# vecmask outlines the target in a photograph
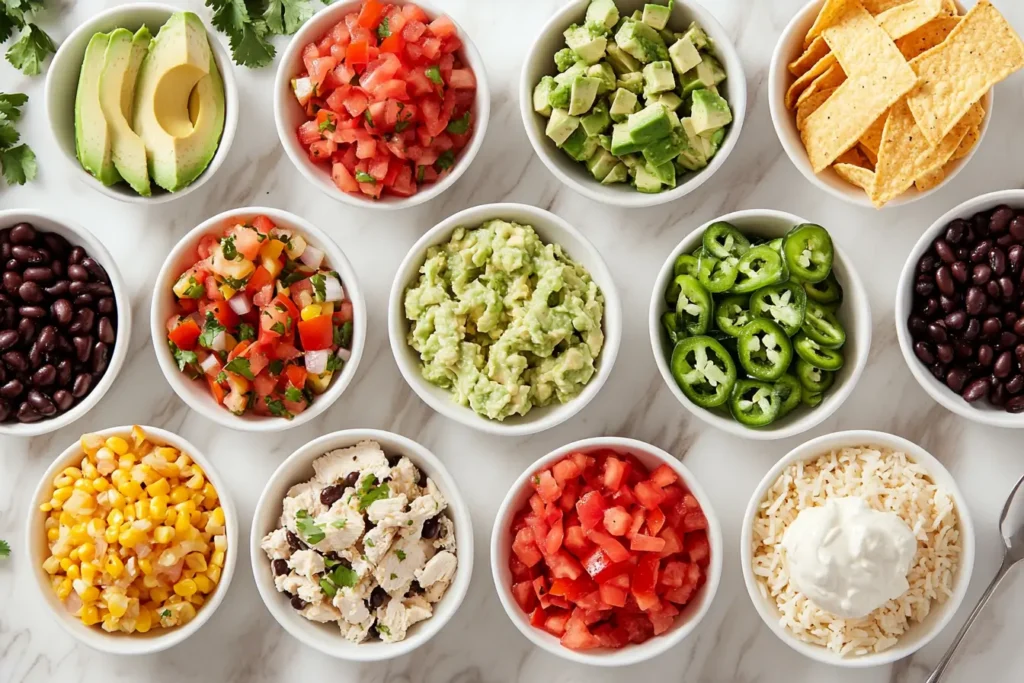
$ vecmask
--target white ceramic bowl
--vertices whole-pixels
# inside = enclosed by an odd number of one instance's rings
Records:
[[[862,668],[886,665],[913,654],[934,639],[952,619],[965,596],[972,574],[975,556],[975,533],[968,507],[952,476],[936,458],[919,446],[903,438],[883,432],[858,430],[833,433],[810,440],[784,456],[765,476],[756,489],[747,506],[741,530],[741,570],[748,593],[759,615],[779,639],[798,652],[819,662],[843,668]],[[952,596],[943,604],[933,603],[929,615],[921,623],[912,625],[895,646],[882,652],[853,657],[843,657],[826,648],[799,640],[781,624],[781,616],[773,601],[762,596],[752,569],[753,549],[753,523],[760,503],[767,491],[784,470],[795,462],[812,460],[837,448],[865,445],[888,448],[906,453],[910,459],[923,467],[936,484],[950,493],[954,501],[960,519],[961,562],[953,581]]]
[[[197,615],[190,623],[171,629],[154,629],[144,634],[106,633],[99,625],[88,627],[67,611],[52,590],[49,576],[42,568],[42,563],[49,554],[45,526],[46,515],[39,510],[39,506],[52,498],[53,480],[65,467],[78,466],[83,456],[81,445],[77,440],[54,460],[41,479],[32,498],[27,512],[26,535],[27,557],[32,558],[34,582],[41,602],[65,631],[82,643],[96,650],[115,655],[144,655],[157,653],[181,643],[204,625],[223,601],[232,579],[238,556],[238,517],[226,482],[220,475],[210,460],[190,443],[178,435],[155,427],[143,426],[145,433],[157,443],[169,445],[188,455],[203,468],[207,478],[215,488],[225,515],[226,532],[228,543],[225,562],[219,583],[203,605],[197,609]],[[104,437],[121,436],[131,441],[131,425],[104,429],[96,433]]]
[[[786,92],[795,79],[788,69],[788,64],[802,54],[804,38],[819,12],[824,0],[812,0],[794,16],[783,31],[774,50],[769,70],[768,97],[772,121],[779,140],[788,157],[801,174],[812,184],[834,196],[855,205],[875,208],[864,191],[840,178],[830,166],[819,174],[813,172],[796,126],[795,113],[786,109],[784,101]],[[951,181],[967,164],[980,146],[989,125],[994,101],[992,89],[981,98],[986,110],[980,129],[979,140],[965,157],[954,162],[948,169],[942,182],[923,193],[912,187],[903,194],[886,203],[883,209],[911,203],[934,193]],[[957,2],[960,12],[964,12],[963,6]]]
[[[833,270],[843,289],[844,298],[837,314],[847,333],[847,341],[842,350],[845,361],[844,366],[837,372],[834,383],[818,406],[812,409],[802,405],[782,419],[761,428],[748,427],[733,419],[726,409],[710,410],[695,405],[687,398],[673,378],[669,361],[671,351],[661,327],[660,316],[667,308],[664,299],[664,293],[673,276],[674,261],[681,254],[689,254],[699,246],[705,229],[714,222],[724,221],[730,223],[746,235],[770,239],[784,236],[787,231],[798,224],[812,222],[788,213],[771,210],[745,210],[728,214],[708,222],[692,232],[674,249],[663,265],[654,286],[649,313],[649,332],[656,363],[663,379],[679,402],[696,417],[717,428],[737,436],[757,440],[771,440],[791,437],[810,429],[827,418],[839,408],[852,392],[867,362],[872,332],[870,305],[866,291],[850,259],[837,243],[833,242],[834,252]]]
[[[898,282],[895,305],[895,319],[897,335],[900,347],[909,369],[922,388],[937,402],[957,415],[978,423],[997,427],[1012,428],[1024,428],[1024,414],[1012,414],[993,406],[984,398],[973,403],[968,403],[932,375],[926,366],[918,359],[913,350],[914,341],[909,332],[907,323],[913,302],[917,263],[936,238],[943,234],[949,222],[956,218],[970,219],[976,213],[987,211],[1004,204],[1016,209],[1024,209],[1024,189],[1011,189],[988,193],[969,200],[955,207],[942,216],[924,232],[908,256]]]
[[[367,325],[366,307],[356,274],[344,253],[328,235],[303,218],[286,211],[264,207],[244,207],[223,212],[207,220],[188,233],[169,253],[157,277],[152,301],[150,321],[152,339],[159,366],[174,391],[190,408],[225,427],[242,431],[273,432],[294,428],[309,422],[327,410],[342,394],[355,376],[363,352]],[[279,227],[298,232],[311,244],[325,252],[325,263],[340,274],[346,295],[352,301],[354,317],[350,359],[341,372],[334,377],[327,391],[317,396],[305,411],[291,419],[280,417],[251,415],[237,416],[216,403],[205,382],[189,380],[180,372],[167,344],[166,322],[175,312],[176,298],[171,290],[179,275],[198,260],[196,251],[201,238],[208,234],[221,236],[224,229],[239,220],[251,218],[261,214],[267,216]]]
[[[590,0],[574,0],[557,12],[541,30],[526,56],[521,74],[519,100],[524,125],[533,148],[542,161],[557,178],[578,193],[592,200],[611,205],[633,208],[656,206],[681,198],[700,187],[721,167],[736,145],[741,133],[746,111],[747,89],[743,65],[728,33],[708,10],[694,0],[675,0],[668,26],[670,30],[684,31],[691,21],[696,21],[714,42],[716,53],[728,76],[719,88],[732,110],[733,118],[721,147],[705,168],[680,178],[676,188],[653,194],[641,193],[627,183],[604,185],[594,179],[583,164],[575,161],[557,147],[545,134],[547,119],[534,111],[532,101],[533,89],[543,76],[557,74],[552,56],[565,45],[564,31],[573,23],[582,24]],[[617,0],[616,5],[624,17],[636,10],[643,10],[645,0]]]
[[[399,267],[391,290],[388,313],[389,336],[393,354],[403,377],[420,398],[432,408],[446,417],[473,428],[496,435],[519,436],[537,433],[564,422],[584,408],[598,393],[610,374],[620,346],[622,321],[618,294],[612,277],[598,251],[582,234],[563,219],[545,210],[521,204],[506,203],[477,206],[454,214],[431,229],[411,248]],[[418,353],[406,342],[410,326],[404,315],[404,293],[417,279],[429,247],[447,243],[456,227],[476,227],[490,219],[502,219],[533,227],[543,242],[561,245],[568,257],[586,269],[603,294],[605,306],[603,321],[605,343],[596,362],[596,373],[578,395],[566,403],[556,403],[542,408],[534,407],[524,416],[517,415],[501,421],[491,420],[454,401],[452,393],[426,381],[421,374],[422,363]]]
[[[471,581],[474,554],[472,522],[469,509],[452,477],[442,462],[424,446],[399,434],[374,429],[351,429],[324,435],[306,444],[287,458],[271,476],[257,503],[250,535],[250,553],[256,585],[267,608],[282,627],[301,642],[327,655],[348,661],[373,662],[404,656],[427,642],[445,626],[461,605]],[[343,637],[336,624],[320,624],[305,619],[290,605],[288,597],[276,590],[271,564],[260,545],[263,538],[278,527],[284,499],[290,487],[311,479],[314,474],[312,464],[315,459],[332,450],[350,447],[364,440],[375,440],[389,456],[406,456],[433,480],[449,504],[446,513],[454,524],[458,565],[453,581],[441,600],[434,605],[434,613],[430,618],[411,627],[406,638],[396,643],[373,641],[356,644]]]
[[[645,661],[676,646],[693,632],[709,609],[717,591],[721,578],[724,549],[721,528],[710,499],[691,472],[674,456],[659,448],[638,440],[618,437],[594,437],[567,444],[540,458],[518,477],[501,504],[496,517],[491,537],[490,555],[492,575],[499,598],[510,620],[528,640],[546,651],[573,662],[602,666],[623,666]],[[663,464],[670,466],[698,501],[708,522],[708,537],[711,549],[711,561],[707,569],[707,580],[686,606],[682,607],[673,625],[668,631],[641,644],[631,644],[617,650],[601,648],[593,650],[577,651],[562,646],[557,637],[530,624],[529,614],[524,613],[512,595],[512,577],[509,567],[513,538],[510,525],[516,513],[527,506],[534,489],[530,480],[534,474],[552,466],[572,452],[587,453],[604,449],[633,454],[651,470]]]
[[[117,305],[117,327],[115,343],[106,372],[88,395],[65,413],[33,423],[15,423],[0,424],[0,435],[7,436],[28,437],[42,435],[67,426],[84,415],[99,402],[114,382],[128,353],[132,320],[130,296],[114,259],[99,240],[89,231],[75,223],[53,213],[43,211],[14,209],[0,212],[0,229],[11,227],[22,222],[30,223],[39,230],[56,233],[64,237],[74,246],[82,246],[107,272]]]
[[[490,95],[485,64],[468,33],[454,19],[462,47],[458,53],[464,63],[473,71],[477,81],[476,98],[472,111],[474,120],[473,134],[466,148],[458,154],[454,165],[447,176],[437,182],[424,186],[410,197],[383,196],[379,200],[342,192],[333,182],[327,165],[313,163],[298,140],[297,129],[308,118],[304,110],[297,102],[291,87],[291,80],[304,70],[301,52],[308,43],[317,42],[348,14],[359,9],[362,0],[353,0],[328,5],[319,11],[297,31],[282,54],[277,70],[274,86],[274,116],[278,134],[287,156],[302,175],[325,194],[341,202],[362,208],[385,210],[405,209],[424,203],[442,194],[460,178],[474,160],[484,140],[490,116]],[[416,0],[415,4],[425,10],[431,19],[447,13],[427,2]],[[412,0],[391,0],[391,4],[400,5],[408,4]]]
[[[148,197],[140,196],[125,181],[108,187],[83,169],[76,155],[74,111],[78,80],[86,48],[94,33],[111,31],[116,28],[125,28],[134,31],[144,25],[149,27],[154,36],[171,15],[183,8],[157,3],[134,3],[111,8],[97,14],[76,28],[62,43],[53,58],[46,79],[46,107],[51,130],[71,173],[98,192],[121,201],[142,204],[156,204],[178,199],[196,190],[211,178],[227,157],[236,131],[239,111],[239,101],[232,60],[214,32],[207,30],[210,46],[223,81],[225,104],[225,118],[223,131],[217,151],[207,168],[188,186],[174,193],[167,192],[154,185],[152,195]]]

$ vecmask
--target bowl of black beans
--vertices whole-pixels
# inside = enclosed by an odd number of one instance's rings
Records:
[[[899,344],[913,375],[927,392],[944,407],[968,419],[993,426],[1024,428],[1024,341],[1024,189],[998,191],[977,197],[952,209],[927,230],[912,250],[899,281],[895,311]]]
[[[35,436],[62,428],[85,414],[103,396],[113,382],[127,353],[130,328],[130,304],[124,285],[109,253],[93,235],[77,225],[43,212],[20,210],[0,211],[0,262],[3,268],[0,289],[0,435]]]

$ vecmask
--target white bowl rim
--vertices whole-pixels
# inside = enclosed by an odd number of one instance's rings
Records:
[[[354,379],[363,353],[368,322],[365,303],[356,272],[342,250],[326,233],[304,218],[285,210],[258,206],[246,206],[225,211],[208,218],[191,230],[170,250],[157,276],[150,312],[150,333],[158,363],[166,379],[177,396],[193,410],[224,427],[246,432],[277,432],[296,428],[313,420],[327,410],[338,400]],[[166,317],[161,318],[162,283],[168,281],[176,262],[186,250],[191,249],[204,236],[223,228],[226,221],[243,216],[262,215],[270,218],[278,225],[289,224],[311,239],[306,240],[325,252],[329,265],[341,275],[346,294],[353,304],[354,323],[350,358],[339,377],[333,378],[328,390],[316,397],[311,406],[291,419],[271,416],[237,416],[220,406],[197,400],[185,388],[188,384],[166,352]]]
[[[90,255],[100,263],[108,275],[117,307],[117,317],[118,327],[112,353],[106,371],[100,381],[81,402],[70,410],[60,415],[33,423],[16,423],[0,424],[0,435],[16,437],[33,437],[49,433],[69,425],[82,417],[98,404],[116,380],[127,356],[131,339],[132,312],[131,299],[116,262],[100,240],[89,231],[77,223],[53,212],[34,209],[9,209],[0,211],[0,224],[15,218],[28,221],[39,218],[61,226],[73,233]],[[44,233],[50,231],[40,228]]]
[[[352,662],[372,662],[388,660],[408,654],[426,643],[445,627],[461,606],[471,582],[474,559],[474,543],[471,513],[454,479],[442,461],[427,447],[403,435],[385,430],[356,428],[342,430],[323,435],[301,446],[283,461],[269,478],[257,502],[250,531],[250,560],[257,589],[268,610],[280,626],[304,644],[332,657]],[[264,511],[272,507],[280,509],[281,502],[268,499],[272,485],[276,480],[288,477],[292,470],[307,472],[303,476],[312,477],[312,460],[332,449],[352,446],[363,440],[377,441],[386,450],[399,450],[419,467],[421,462],[437,473],[436,482],[448,501],[453,523],[462,530],[456,552],[458,563],[455,577],[442,599],[453,603],[445,617],[433,616],[416,626],[417,630],[404,640],[378,647],[350,643],[338,632],[337,640],[346,652],[322,647],[319,641],[303,642],[289,624],[295,620],[302,620],[291,607],[283,607],[280,594],[260,580],[259,567],[265,565],[266,557],[260,546],[264,533],[260,527]]]
[[[691,246],[710,224],[721,221],[730,222],[750,218],[767,218],[790,222],[794,225],[814,222],[786,212],[769,209],[750,209],[732,212],[707,221],[680,241],[663,264],[656,279],[649,312],[649,335],[656,364],[663,380],[677,400],[693,415],[712,426],[739,437],[755,440],[776,440],[798,435],[818,425],[836,412],[852,393],[865,369],[870,350],[872,335],[870,303],[866,291],[853,263],[840,246],[833,241],[835,262],[841,263],[847,273],[842,284],[845,290],[853,292],[862,305],[851,311],[857,324],[858,346],[859,354],[854,358],[853,371],[843,384],[831,387],[823,403],[802,416],[776,428],[749,428],[736,421],[695,405],[681,391],[674,380],[662,346],[660,316],[664,309],[663,293],[664,285],[677,257]]]
[[[1001,428],[1024,428],[1024,415],[1014,414],[995,409],[981,409],[967,402],[943,385],[937,388],[938,383],[912,351],[913,342],[907,328],[907,323],[913,298],[912,286],[917,262],[933,241],[945,228],[950,221],[956,218],[967,218],[974,214],[1002,204],[1015,205],[1024,210],[1024,189],[1007,189],[985,193],[969,199],[954,207],[938,218],[921,236],[910,252],[899,277],[895,301],[895,322],[898,341],[903,356],[912,374],[919,384],[931,398],[948,410],[973,422]]]
[[[876,208],[863,190],[843,181],[843,188],[824,181],[812,171],[807,156],[798,136],[793,139],[782,131],[791,125],[795,127],[793,116],[776,96],[779,78],[789,78],[788,64],[790,60],[784,53],[797,36],[802,40],[803,35],[798,29],[805,24],[809,27],[824,0],[809,0],[794,16],[782,31],[773,52],[768,72],[769,76],[768,97],[771,119],[779,142],[796,169],[812,184],[831,195],[856,206]],[[885,204],[880,210],[906,205],[927,197],[940,189],[955,178],[970,161],[982,143],[991,121],[994,104],[994,88],[990,88],[982,98],[985,105],[985,114],[979,130],[979,139],[962,159],[957,160],[941,182],[934,187],[922,192],[913,187]],[[953,0],[962,13],[964,8],[960,0]],[[830,168],[822,171],[822,175],[836,173]]]
[[[779,639],[795,651],[816,661],[838,667],[855,669],[886,665],[909,656],[926,646],[950,623],[965,597],[973,571],[976,549],[975,532],[969,508],[952,475],[941,462],[926,449],[900,436],[876,430],[848,430],[823,435],[810,440],[796,447],[776,462],[758,484],[745,509],[740,534],[740,568],[749,597],[760,617]],[[910,648],[901,648],[899,644],[880,653],[873,653],[853,658],[842,657],[823,647],[801,641],[787,631],[773,612],[774,607],[762,597],[752,571],[752,525],[759,504],[767,491],[784,470],[795,462],[811,460],[842,446],[874,445],[903,451],[915,462],[924,466],[929,476],[938,483],[939,478],[949,491],[956,505],[962,537],[962,550],[952,598],[940,607],[945,611],[935,623],[929,624],[930,631]],[[910,629],[920,628],[920,624],[913,624]]]
[[[387,211],[411,208],[432,200],[453,186],[473,162],[483,144],[490,117],[490,90],[484,61],[469,34],[451,15],[435,7],[427,0],[414,0],[416,4],[432,17],[447,16],[455,24],[462,46],[459,51],[474,74],[477,84],[475,106],[477,116],[472,137],[445,178],[428,186],[409,197],[384,197],[375,200],[345,193],[332,185],[329,172],[320,167],[313,165],[295,142],[295,131],[287,129],[282,112],[285,106],[284,93],[290,92],[290,79],[296,74],[288,67],[302,51],[318,22],[328,16],[343,16],[358,6],[361,0],[350,0],[324,6],[296,32],[281,55],[274,79],[273,111],[276,130],[282,146],[288,158],[303,177],[329,197],[354,207]],[[394,5],[410,4],[413,0],[390,0]]]
[[[502,436],[523,436],[541,432],[563,423],[584,409],[598,394],[612,372],[621,342],[621,312],[619,296],[614,281],[600,252],[582,233],[562,218],[547,210],[524,204],[505,202],[470,207],[449,216],[426,232],[409,250],[399,266],[389,295],[388,318],[389,339],[394,358],[403,377],[419,398],[439,414],[482,432]],[[503,218],[512,212],[528,214],[534,223],[538,220],[553,224],[579,241],[593,263],[587,270],[598,285],[604,298],[603,324],[605,341],[598,358],[600,367],[580,393],[566,403],[531,409],[522,422],[514,424],[489,419],[449,399],[441,400],[428,391],[426,381],[402,360],[406,345],[406,322],[403,303],[404,292],[418,272],[429,247],[444,242],[456,228],[463,225],[476,226],[489,219]],[[559,240],[549,238],[546,228],[532,224],[543,242],[558,244]],[[534,410],[547,410],[540,418],[530,418]],[[401,281],[405,272],[410,272],[410,281]],[[579,262],[577,255],[568,254],[574,261]],[[416,270],[410,270],[414,261],[418,264]]]
[[[206,169],[187,186],[175,192],[168,192],[158,187],[156,192],[148,197],[137,194],[125,184],[119,183],[113,186],[106,186],[82,168],[77,158],[67,154],[60,142],[56,145],[72,174],[92,189],[114,199],[128,203],[151,205],[166,203],[185,196],[205,184],[223,164],[227,157],[234,139],[238,121],[239,99],[233,64],[228,53],[204,21],[209,43],[222,78],[225,102],[225,120],[217,150]],[[56,83],[52,76],[55,72],[53,66],[69,53],[71,45],[84,34],[96,32],[95,26],[113,18],[139,11],[165,11],[170,14],[190,10],[161,3],[139,2],[107,8],[91,17],[73,31],[59,46],[52,59],[45,83],[45,98],[48,124],[53,132],[52,108],[58,96]]]
[[[520,474],[511,486],[499,507],[492,530],[490,542],[491,574],[499,599],[509,618],[521,633],[535,645],[550,653],[573,662],[609,667],[636,664],[652,658],[676,646],[694,631],[707,613],[715,599],[722,577],[724,547],[721,527],[710,498],[694,475],[680,460],[657,446],[632,438],[606,436],[581,439],[555,449],[534,462]],[[530,476],[560,460],[573,451],[599,448],[642,453],[671,466],[700,504],[708,523],[708,534],[712,555],[700,604],[687,622],[666,635],[655,637],[639,645],[633,644],[618,650],[609,650],[593,653],[572,650],[560,645],[555,638],[531,625],[515,602],[501,575],[508,558],[502,554],[502,540],[505,529],[515,511],[512,506],[520,491],[526,487]]]
[[[141,655],[154,654],[179,644],[192,635],[207,622],[222,603],[227,593],[237,564],[239,523],[234,504],[225,481],[208,458],[186,439],[172,432],[156,427],[139,425],[148,437],[172,446],[185,453],[203,468],[208,480],[212,482],[225,515],[225,523],[228,545],[222,574],[211,599],[197,609],[197,616],[190,622],[163,633],[151,631],[149,635],[109,634],[98,627],[87,627],[70,614],[57,612],[51,587],[41,578],[45,575],[33,550],[33,539],[37,533],[43,534],[43,514],[38,509],[44,490],[52,487],[52,480],[60,470],[82,457],[81,445],[77,440],[52,462],[38,483],[30,500],[25,529],[26,557],[32,558],[33,584],[38,591],[36,595],[48,608],[47,612],[69,634],[83,644],[98,651],[116,655]],[[125,425],[92,432],[104,437],[129,435],[134,425]]]
[[[628,208],[645,208],[661,205],[681,198],[696,190],[714,175],[725,162],[737,145],[745,119],[747,104],[747,91],[746,76],[742,61],[728,33],[711,13],[700,4],[692,0],[676,0],[674,7],[681,7],[694,16],[700,25],[706,29],[710,26],[715,36],[715,48],[723,62],[730,63],[728,75],[731,89],[735,83],[736,93],[730,92],[729,106],[733,113],[733,119],[724,143],[706,167],[694,173],[674,188],[654,194],[617,192],[609,190],[597,182],[582,182],[561,170],[551,159],[551,154],[532,124],[536,115],[532,106],[532,93],[535,83],[531,82],[529,71],[533,53],[538,49],[541,37],[555,32],[560,33],[570,24],[570,16],[581,13],[591,0],[575,0],[561,8],[543,26],[526,54],[520,74],[520,110],[525,130],[535,153],[551,173],[573,191],[600,203]]]

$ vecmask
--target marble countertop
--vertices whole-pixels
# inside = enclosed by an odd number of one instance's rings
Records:
[[[0,563],[0,681],[6,683],[130,681],[277,682],[304,680],[379,683],[666,680],[718,683],[919,683],[937,661],[1001,561],[996,521],[1005,495],[1024,470],[1019,434],[972,424],[937,406],[914,381],[898,348],[893,320],[893,296],[905,257],[923,230],[950,207],[985,191],[1024,186],[1024,72],[999,85],[991,129],[970,165],[940,192],[915,204],[879,212],[842,203],[808,184],[786,158],[771,126],[767,101],[767,69],[776,38],[804,0],[705,0],[705,5],[727,28],[742,55],[750,97],[740,144],[718,173],[698,191],[665,207],[631,212],[598,205],[561,186],[533,153],[522,128],[516,95],[521,64],[533,37],[563,0],[521,0],[510,7],[495,0],[435,0],[472,35],[487,64],[492,93],[492,116],[487,139],[470,172],[442,197],[414,210],[384,214],[354,209],[325,197],[292,169],[274,133],[271,109],[272,70],[235,69],[244,108],[233,148],[216,177],[185,200],[150,208],[110,200],[70,177],[45,122],[44,77],[27,78],[0,62],[0,90],[28,93],[27,120],[19,127],[41,161],[39,179],[24,187],[0,188],[0,208],[46,208],[74,219],[92,230],[113,253],[132,292],[134,323],[130,353],[112,390],[84,419],[55,433],[30,440],[0,439],[0,536],[13,543],[14,556]],[[378,665],[347,664],[321,655],[286,634],[271,617],[257,594],[244,552],[225,602],[197,636],[162,654],[141,658],[111,658],[78,645],[48,616],[34,591],[23,531],[30,494],[49,462],[83,432],[133,422],[177,431],[211,457],[228,481],[241,517],[243,545],[258,495],[277,464],[300,445],[328,431],[358,427],[386,428],[419,440],[446,462],[473,511],[477,552],[472,586],[459,612],[437,638],[412,655]],[[947,465],[965,493],[979,536],[974,582],[954,622],[931,646],[891,667],[859,671],[838,671],[805,659],[778,640],[754,612],[740,577],[738,547],[742,512],[755,485],[777,459],[807,438],[852,427],[890,431],[922,444]],[[549,209],[582,229],[604,254],[622,296],[625,327],[622,348],[609,382],[594,402],[566,424],[534,437],[504,440],[475,432],[435,414],[411,392],[397,371],[386,338],[386,302],[393,274],[408,248],[427,228],[466,206],[499,201],[523,202]],[[622,435],[649,441],[681,457],[709,492],[727,540],[723,582],[711,611],[691,638],[663,656],[630,669],[602,670],[568,663],[529,645],[504,615],[491,580],[487,550],[492,520],[509,485],[532,461],[563,443],[593,435]],[[856,264],[870,294],[874,327],[870,362],[857,388],[838,413],[801,437],[766,443],[730,437],[697,421],[675,401],[657,372],[648,340],[647,311],[655,274],[672,247],[696,226],[718,215],[747,207],[786,210],[826,225]],[[213,214],[244,205],[265,205],[296,212],[329,232],[345,250],[361,280],[370,314],[367,350],[354,383],[338,403],[309,425],[278,434],[250,435],[228,431],[192,411],[175,396],[158,369],[148,331],[149,294],[165,254],[188,230]],[[1018,636],[1024,629],[1024,570],[1017,568],[975,627],[944,680],[1007,683],[1021,680],[1024,659]],[[119,2],[99,0],[50,0],[43,24],[57,42],[93,13]],[[1024,3],[1002,0],[997,4],[1019,31],[1024,32]],[[201,0],[175,0],[175,4],[210,17]]]

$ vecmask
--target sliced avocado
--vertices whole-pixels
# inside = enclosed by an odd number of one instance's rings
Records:
[[[685,37],[673,43],[669,49],[670,59],[677,72],[682,75],[697,66],[702,60],[701,55],[690,39]]]
[[[565,141],[561,147],[570,157],[577,161],[586,161],[596,152],[599,146],[595,138],[587,136],[585,130],[580,126]]]
[[[578,77],[572,82],[570,100],[568,111],[570,115],[576,116],[584,114],[590,109],[594,102],[601,82],[597,79],[586,77]]]
[[[548,103],[551,108],[558,109],[568,109],[570,101],[572,81],[558,84],[548,93]],[[557,76],[553,79],[557,84]]]
[[[647,169],[646,165],[639,165],[633,169],[635,173],[634,178],[634,183],[638,191],[645,193],[656,193],[660,191],[662,183],[661,180]]]
[[[592,108],[589,114],[581,118],[581,125],[588,136],[596,136],[606,131],[611,124],[611,119],[608,111],[608,107],[602,102],[598,102]]]
[[[641,67],[640,63],[628,53],[623,50],[614,42],[609,42],[606,49],[608,61],[616,72],[620,74],[630,73],[639,71]]]
[[[611,152],[616,156],[638,152],[642,149],[642,145],[632,140],[627,123],[623,123],[613,125],[612,131]]]
[[[618,88],[623,88],[638,95],[641,94],[643,87],[643,76],[640,71],[623,74],[618,78],[616,84]]]
[[[615,166],[619,163],[618,159],[606,150],[599,148],[595,152],[586,162],[588,170],[596,180],[602,181]]]
[[[551,92],[557,87],[557,84],[552,76],[544,76],[534,89],[533,94],[533,104],[535,112],[544,116],[550,116],[552,108],[549,100]]]
[[[588,26],[571,25],[563,34],[568,47],[586,64],[594,64],[604,57],[608,39],[603,35],[591,30]]]
[[[208,35],[201,19],[192,12],[177,12],[170,17],[153,40],[139,70],[133,108],[133,128],[146,145],[150,177],[157,185],[171,192],[179,190],[188,185],[206,169],[216,152],[224,126],[225,108],[223,83],[208,42]],[[194,126],[188,114],[189,100],[194,88],[197,93],[199,112]]]
[[[555,108],[552,112],[545,130],[545,134],[554,141],[557,146],[561,147],[566,140],[573,134],[580,124],[579,118],[569,115],[565,109]]]
[[[699,50],[706,50],[711,47],[709,38],[707,36],[705,31],[694,21],[682,35],[681,38],[689,39],[692,44]]]
[[[130,127],[135,88],[138,72],[152,37],[144,25],[135,35],[126,29],[118,28],[111,33],[105,56],[99,87],[101,108],[109,130],[111,139],[111,156],[118,173],[139,195],[150,196],[151,191],[145,143]]]
[[[667,110],[659,104],[651,104],[640,111],[630,115],[627,124],[630,135],[634,142],[643,145],[666,136],[670,133],[672,126]]]
[[[671,13],[671,7],[666,5],[646,4],[643,9],[642,22],[659,31],[665,29]]]
[[[660,104],[670,111],[674,112],[676,110],[682,105],[683,101],[678,95],[673,92],[662,92],[647,98],[652,103],[656,103]]]
[[[611,117],[614,121],[619,122],[625,121],[629,115],[636,111],[638,100],[636,95],[628,90],[619,88],[614,93],[609,111]]]
[[[725,126],[732,121],[731,111],[726,100],[719,95],[706,89],[701,88],[693,91],[692,100],[691,117],[694,129],[698,134]]]
[[[657,178],[664,185],[670,188],[676,187],[676,177],[675,166],[669,161],[659,165],[646,164],[645,170]]]
[[[587,66],[583,61],[578,61],[563,72],[554,76],[554,80],[559,84],[570,84],[577,77],[586,75]]]
[[[610,29],[615,26],[619,19],[619,12],[614,0],[592,0],[587,9],[585,21],[588,24],[592,23],[601,24]]]
[[[615,183],[625,182],[628,178],[628,170],[626,165],[621,162],[614,166],[601,182],[602,184],[607,185]]]
[[[658,166],[674,159],[683,149],[687,143],[685,134],[680,130],[660,139],[650,143],[643,148],[642,153],[647,163],[653,166]]]
[[[645,93],[655,94],[659,92],[670,91],[675,88],[675,78],[670,61],[656,61],[648,64],[643,68],[644,88]]]
[[[99,89],[105,60],[105,53],[110,41],[110,34],[96,33],[90,40],[86,48],[80,73],[75,102],[75,128],[76,154],[83,168],[107,187],[122,180],[112,160],[112,137],[103,114]]]
[[[631,20],[624,23],[615,36],[615,42],[621,49],[644,64],[654,61],[669,60],[668,52],[663,40],[657,31],[650,26],[639,21]]]
[[[616,86],[616,76],[610,64],[606,62],[602,62],[592,65],[588,68],[586,73],[587,77],[596,79],[600,81],[598,92],[599,95],[613,91]]]

